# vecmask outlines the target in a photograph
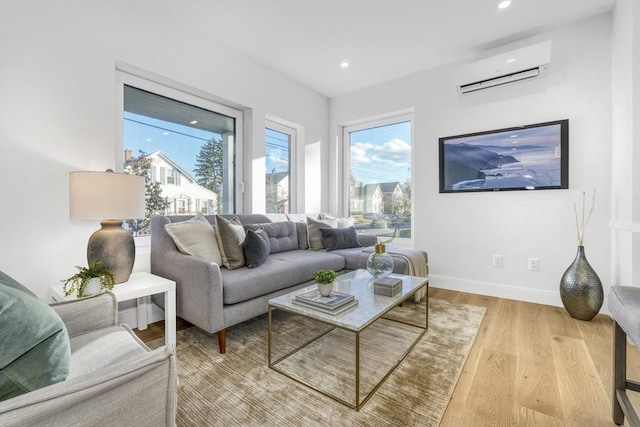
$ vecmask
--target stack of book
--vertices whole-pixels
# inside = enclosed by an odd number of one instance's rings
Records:
[[[374,283],[374,294],[387,296],[392,297],[402,292],[402,279],[388,276],[383,278],[375,280]]]
[[[353,295],[333,291],[329,296],[325,297],[321,295],[318,289],[313,290],[297,295],[292,298],[292,303],[329,314],[335,315],[355,306],[358,302]]]

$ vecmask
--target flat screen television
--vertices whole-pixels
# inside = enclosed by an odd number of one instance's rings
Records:
[[[522,190],[568,189],[568,146],[569,128],[568,119],[555,121],[439,138],[439,193]]]

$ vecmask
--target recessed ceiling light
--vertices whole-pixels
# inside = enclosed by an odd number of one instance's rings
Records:
[[[498,8],[500,9],[504,9],[510,6],[511,4],[511,0],[504,0],[498,4]]]
[[[341,60],[340,66],[343,68],[348,68],[349,66],[349,62],[347,60],[343,60],[342,62]]]
[[[512,63],[516,61],[516,59],[512,58],[510,59],[509,59],[505,62],[508,63]]]
[[[198,121],[197,120],[193,120],[189,123],[193,125],[198,123]]]

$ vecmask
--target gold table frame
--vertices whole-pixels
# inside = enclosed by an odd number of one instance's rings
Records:
[[[373,318],[360,329],[345,327],[329,320],[325,320],[307,315],[303,310],[291,310],[281,306],[276,307],[269,300],[268,317],[268,367],[305,386],[355,410],[359,411],[403,361],[428,330],[428,278],[421,278],[425,280],[422,285],[416,287],[411,292],[404,295],[381,313]],[[332,393],[314,386],[310,383],[298,378],[279,368],[278,364],[334,330],[341,329],[354,333],[355,337],[354,343],[355,351],[355,398],[353,404]],[[404,352],[364,398],[360,401],[360,334],[372,324],[382,318],[414,327],[422,330],[419,334]],[[279,310],[310,319],[331,326],[328,330],[306,341],[301,345],[283,355],[276,360],[272,360],[273,343],[272,314],[274,310]],[[424,303],[425,307],[425,322],[424,326],[391,318],[383,317],[397,306],[402,304],[417,292],[424,287],[425,291]],[[301,293],[301,290],[290,294]],[[357,306],[352,310],[358,310]]]

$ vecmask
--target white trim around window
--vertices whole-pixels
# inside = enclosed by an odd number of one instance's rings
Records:
[[[412,247],[415,237],[415,183],[413,179],[415,168],[415,153],[413,137],[414,133],[414,117],[413,110],[405,110],[403,111],[377,116],[371,118],[354,121],[342,126],[341,142],[342,162],[340,166],[342,180],[341,193],[343,215],[348,214],[350,203],[350,133],[359,131],[393,124],[403,122],[411,122],[411,169],[412,173],[411,204],[411,238],[398,238],[394,239],[394,245]]]
[[[214,112],[226,115],[235,119],[236,126],[235,133],[235,206],[235,212],[243,213],[243,205],[244,174],[243,167],[243,135],[244,125],[243,120],[244,114],[241,106],[221,104],[215,96],[172,80],[121,62],[116,62],[116,128],[117,132],[116,145],[116,162],[118,170],[122,170],[124,161],[123,121],[124,109],[124,86],[128,85]],[[225,104],[233,104],[229,102]]]

